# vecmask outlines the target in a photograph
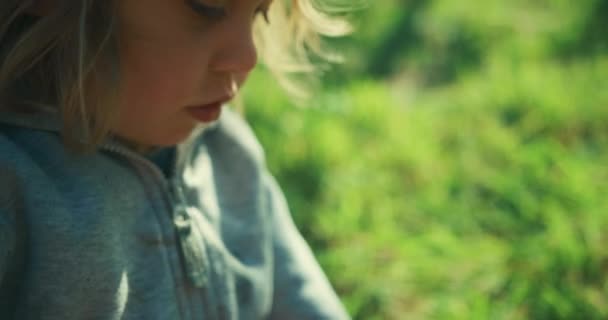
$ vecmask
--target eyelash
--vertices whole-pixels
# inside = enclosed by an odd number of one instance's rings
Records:
[[[226,15],[226,9],[219,7],[215,7],[206,5],[195,0],[188,0],[188,4],[192,9],[194,11],[205,18],[209,19],[218,20],[222,18]],[[255,16],[262,16],[266,23],[270,24],[268,16],[268,8],[259,7],[255,11]]]

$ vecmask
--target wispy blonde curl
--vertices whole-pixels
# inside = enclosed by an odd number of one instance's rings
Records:
[[[314,0],[289,0],[287,1],[275,1],[270,13],[270,24],[258,23],[255,34],[259,53],[262,61],[283,87],[293,96],[297,98],[307,98],[309,94],[307,87],[300,79],[304,76],[304,78],[310,80],[309,75],[315,75],[325,66],[319,63],[319,59],[323,61],[336,62],[341,61],[341,56],[323,46],[323,38],[343,36],[351,32],[351,26],[346,20],[340,17],[354,6],[352,1],[342,1],[342,3]]]

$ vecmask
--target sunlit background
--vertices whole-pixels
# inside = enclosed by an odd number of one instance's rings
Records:
[[[269,167],[284,188],[296,221],[354,319],[608,319],[608,0],[370,0],[368,8],[350,14],[357,31],[351,38],[330,42],[348,61],[328,71],[305,108],[297,108],[262,67],[254,73],[245,93],[245,113],[265,147]]]

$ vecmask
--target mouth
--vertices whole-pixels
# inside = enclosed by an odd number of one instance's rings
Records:
[[[215,121],[219,118],[221,114],[222,106],[232,98],[230,97],[226,97],[211,103],[202,105],[194,106],[190,106],[186,108],[191,117],[200,122],[206,123]]]

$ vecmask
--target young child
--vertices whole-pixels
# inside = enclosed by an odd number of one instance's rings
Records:
[[[260,53],[274,56],[267,66],[273,71],[300,66],[305,57],[299,47],[315,47],[314,33],[339,34],[341,27],[305,0],[184,0],[1,0],[0,17],[0,319],[348,319],[344,309],[292,221],[281,191],[265,166],[263,152],[247,124],[237,114],[222,106],[233,98],[258,60],[253,36],[259,37]]]

